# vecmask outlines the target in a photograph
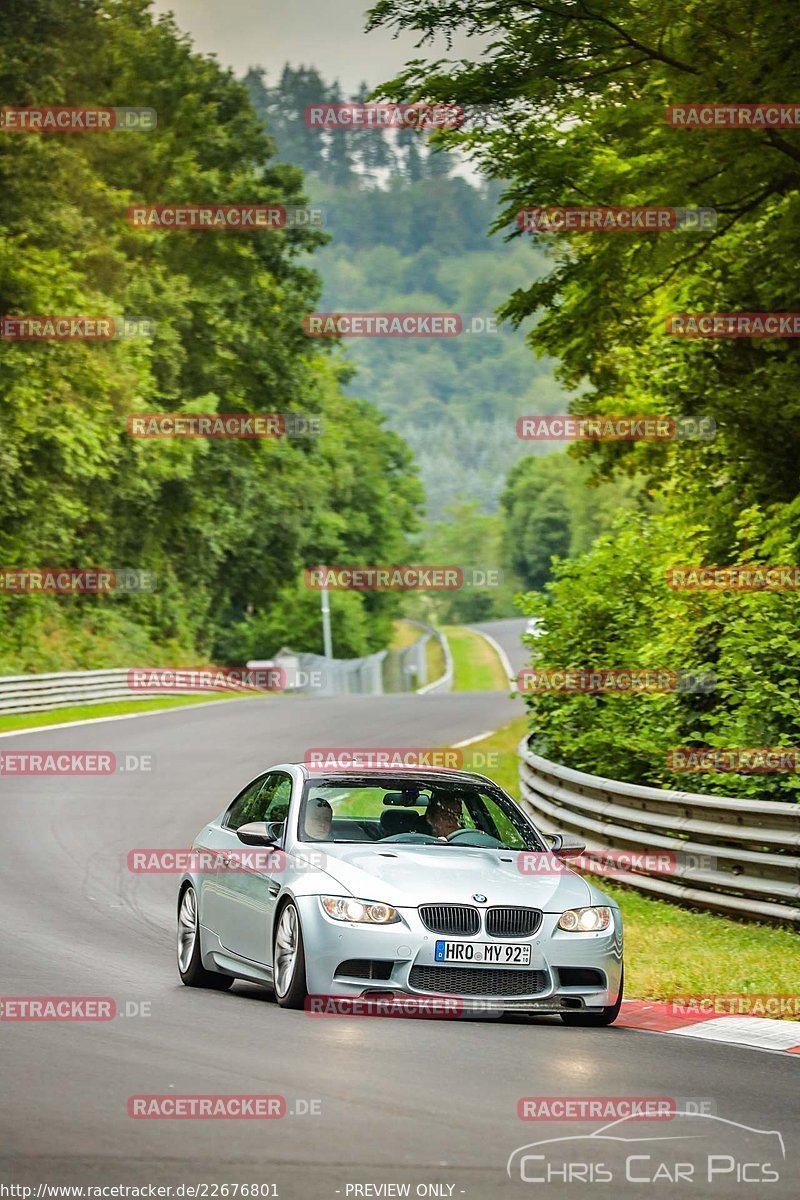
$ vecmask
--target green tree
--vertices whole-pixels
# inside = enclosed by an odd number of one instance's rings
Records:
[[[405,608],[409,614],[440,623],[467,623],[514,615],[513,596],[519,584],[503,567],[500,517],[483,513],[475,501],[462,500],[447,507],[442,519],[429,527],[423,539],[417,560],[427,565],[458,567],[464,571],[465,585],[457,589],[431,592],[407,598]]]
[[[682,790],[797,801],[800,785],[797,774],[687,773],[669,769],[668,751],[681,747],[735,748],[796,746],[800,737],[800,707],[797,702],[797,682],[800,675],[800,599],[796,592],[738,592],[672,590],[664,585],[668,567],[705,560],[710,530],[702,525],[688,526],[681,515],[626,514],[582,556],[559,563],[544,593],[525,596],[522,610],[543,620],[545,633],[530,642],[537,668],[650,669],[709,676],[709,690],[596,694],[534,692],[527,696],[533,737],[543,755],[603,776]],[[800,505],[795,501],[786,512],[768,514],[755,507],[742,512],[733,531],[735,554],[740,561],[797,562],[800,551]]]
[[[0,670],[128,664],[132,656],[189,660],[224,652],[235,659],[246,655],[228,633],[247,617],[274,613],[284,604],[286,583],[315,561],[397,559],[418,522],[421,494],[408,450],[371,407],[340,392],[349,372],[303,332],[303,316],[318,304],[320,285],[309,260],[323,236],[298,229],[249,234],[131,229],[125,212],[134,202],[305,202],[300,169],[270,162],[274,149],[240,84],[214,61],[195,54],[168,17],[154,22],[145,0],[32,0],[5,13],[2,93],[20,103],[143,105],[158,110],[156,131],[3,136],[0,151],[0,312],[11,314],[96,314],[146,316],[156,324],[154,337],[102,343],[0,342],[0,562],[8,566],[131,566],[155,571],[160,585],[154,594],[89,597],[0,596]],[[163,412],[318,413],[324,436],[267,441],[136,441],[125,431],[128,413]],[[370,639],[382,637],[395,599],[381,596],[360,599]]]
[[[535,236],[550,257],[548,273],[514,289],[501,310],[513,322],[538,317],[528,336],[533,349],[560,361],[559,377],[575,395],[574,413],[711,415],[718,427],[711,442],[589,443],[579,448],[601,479],[623,472],[648,481],[656,511],[627,514],[583,555],[560,562],[544,598],[528,595],[525,610],[544,616],[547,633],[535,646],[536,666],[714,668],[719,682],[714,693],[655,696],[556,695],[531,697],[532,729],[544,752],[602,774],[685,787],[687,780],[666,771],[666,749],[683,744],[718,746],[792,745],[796,741],[799,613],[796,594],[672,594],[663,575],[667,566],[689,562],[796,561],[800,393],[800,348],[795,338],[682,340],[666,336],[665,317],[678,312],[783,312],[796,310],[794,267],[800,239],[800,145],[796,129],[683,130],[667,124],[670,105],[765,101],[796,92],[800,81],[791,3],[777,0],[766,9],[752,0],[721,0],[711,22],[703,6],[624,0],[600,6],[585,0],[451,0],[378,0],[371,23],[417,32],[425,40],[455,32],[475,35],[482,57],[456,62],[414,60],[381,94],[460,103],[468,115],[462,128],[438,135],[443,144],[470,152],[485,175],[505,182],[495,228],[511,239],[528,236],[515,227],[520,209],[547,205],[698,207],[716,211],[714,234],[671,232],[624,235],[586,232]],[[794,776],[691,776],[691,785],[711,791],[796,797]]]
[[[326,167],[325,152],[326,136],[322,130],[308,124],[306,120],[306,107],[334,102],[332,91],[324,82],[316,68],[303,66],[295,68],[286,63],[276,84],[270,88],[265,81],[265,72],[259,68],[250,68],[243,79],[254,109],[275,142],[279,161],[299,166],[305,173],[322,174]]]
[[[710,444],[586,446],[602,471],[612,470],[625,456],[658,481],[678,482],[685,507],[707,519],[709,492],[714,494],[711,553],[719,557],[729,545],[728,528],[741,502],[787,503],[796,495],[800,434],[800,347],[796,339],[686,341],[665,336],[665,316],[680,311],[790,311],[797,308],[794,264],[800,247],[800,135],[794,130],[696,130],[673,128],[666,121],[666,107],[691,100],[701,102],[758,101],[796,93],[800,75],[791,0],[762,5],[753,0],[720,0],[711,22],[703,6],[616,0],[603,6],[579,0],[453,0],[445,6],[431,0],[379,0],[370,22],[429,36],[468,33],[491,48],[477,60],[416,62],[380,90],[385,95],[460,103],[468,114],[462,128],[439,134],[443,143],[470,151],[486,176],[507,181],[495,227],[517,237],[515,216],[522,207],[553,204],[697,206],[715,209],[719,221],[713,235],[684,233],[536,235],[552,256],[548,276],[517,289],[503,309],[512,321],[543,313],[529,337],[534,348],[559,360],[561,377],[568,386],[584,385],[575,412],[708,414],[718,422],[718,437]]]
[[[506,488],[501,497],[501,506],[505,516],[503,536],[506,559],[522,580],[525,588],[540,589],[550,577],[552,558],[566,556],[569,552],[571,537],[571,514],[569,502],[569,484],[565,476],[564,461],[556,456],[536,457],[521,459],[510,472]]]
[[[525,588],[540,589],[550,579],[552,557],[563,558],[585,552],[600,534],[610,529],[618,511],[643,503],[637,482],[625,479],[597,485],[586,465],[565,453],[523,457],[512,469],[500,501],[504,516],[503,537],[505,560],[521,579]]]

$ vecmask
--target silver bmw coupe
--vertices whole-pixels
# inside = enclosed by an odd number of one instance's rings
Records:
[[[466,1010],[558,1014],[567,1025],[608,1025],[618,1017],[623,991],[623,944],[620,908],[566,863],[585,848],[574,837],[541,833],[520,806],[490,779],[478,774],[441,769],[317,770],[303,764],[281,764],[258,776],[197,836],[178,894],[178,968],[184,985],[225,990],[238,978],[273,987],[279,1006],[307,1009],[313,997],[445,997],[458,999]]]

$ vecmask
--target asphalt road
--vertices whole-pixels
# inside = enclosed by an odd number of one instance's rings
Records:
[[[528,664],[530,653],[528,648],[520,640],[528,622],[527,618],[512,618],[503,620],[474,624],[471,627],[492,637],[505,652],[515,675]]]
[[[0,740],[0,751],[67,748],[153,756],[153,770],[95,778],[0,777],[3,858],[0,880],[0,993],[5,996],[112,996],[121,1010],[146,1003],[150,1015],[123,1015],[107,1023],[1,1022],[0,1181],[4,1184],[274,1184],[281,1200],[309,1200],[404,1194],[366,1187],[410,1184],[410,1194],[481,1198],[499,1195],[571,1197],[592,1194],[587,1182],[512,1183],[506,1174],[507,1157],[518,1147],[540,1139],[589,1134],[599,1123],[523,1123],[516,1114],[521,1096],[652,1096],[706,1099],[726,1121],[784,1134],[787,1160],[777,1163],[781,1181],[772,1184],[636,1183],[599,1186],[601,1194],[626,1197],[795,1196],[798,1171],[798,1062],[783,1056],[624,1029],[568,1029],[556,1019],[510,1021],[326,1018],[279,1010],[266,992],[238,982],[227,995],[186,989],[178,981],[174,960],[175,878],[130,875],[125,860],[131,848],[187,846],[196,832],[257,770],[274,762],[301,757],[311,745],[442,745],[507,722],[516,703],[500,694],[242,700]],[[126,1102],[134,1094],[243,1094],[284,1095],[293,1114],[278,1120],[132,1120]],[[734,1126],[695,1121],[694,1139],[650,1144],[633,1175],[645,1176],[654,1163],[704,1151],[776,1159],[764,1135],[744,1134]],[[579,1151],[588,1164],[614,1161],[614,1181],[622,1179],[622,1143],[594,1143]],[[626,1127],[633,1138],[678,1133],[661,1122]],[[319,1113],[300,1116],[298,1101],[318,1101]]]

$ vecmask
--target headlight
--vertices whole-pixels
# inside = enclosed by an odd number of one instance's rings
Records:
[[[387,904],[359,899],[343,897],[321,897],[321,903],[327,914],[334,919],[339,921],[373,923],[382,925],[396,922],[400,920],[399,915],[395,909]]]
[[[566,931],[577,932],[592,932],[606,930],[610,925],[612,920],[610,907],[586,907],[585,908],[566,910],[558,921],[558,928]]]

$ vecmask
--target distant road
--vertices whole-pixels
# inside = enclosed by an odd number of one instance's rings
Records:
[[[488,635],[494,639],[506,653],[513,669],[514,675],[521,669],[527,665],[529,658],[528,648],[524,646],[520,640],[528,622],[528,618],[512,618],[508,619],[475,624],[470,627]]]

